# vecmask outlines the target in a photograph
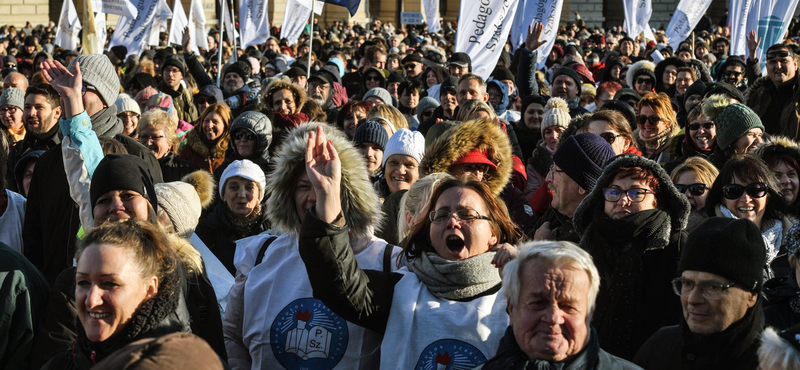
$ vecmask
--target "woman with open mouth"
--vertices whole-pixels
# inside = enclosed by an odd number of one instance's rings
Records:
[[[665,165],[668,172],[672,171],[679,165],[683,163],[690,157],[700,157],[706,159],[710,157],[713,152],[716,145],[717,128],[713,120],[709,119],[703,112],[703,103],[694,106],[691,111],[687,114],[687,120],[688,124],[683,128],[684,136],[677,136],[674,140],[680,140],[680,142],[671,144],[676,148],[677,158]]]
[[[711,162],[719,168],[723,167],[727,160],[738,154],[754,154],[759,145],[763,142],[764,127],[759,117],[752,109],[741,103],[730,103],[728,97],[721,95],[713,95],[703,103],[705,116],[712,120],[716,129],[716,144],[713,154],[710,158]]]
[[[654,160],[659,163],[666,163],[672,159],[669,149],[672,138],[679,134],[680,130],[677,120],[676,112],[673,110],[669,96],[663,93],[647,93],[638,103],[637,129],[633,133],[636,143],[637,148],[641,151],[644,157]]]
[[[773,172],[760,158],[749,155],[736,155],[727,162],[721,170],[710,191],[706,201],[706,211],[710,217],[742,218],[750,220],[761,230],[766,249],[767,260],[764,273],[765,280],[778,276],[787,276],[790,271],[785,243],[786,236],[793,225],[792,220],[786,216],[786,206],[780,185]]]
[[[788,208],[787,212],[794,217],[800,216],[800,202],[798,202],[798,191],[800,188],[798,177],[798,173],[800,173],[800,144],[790,138],[781,136],[773,136],[758,149],[756,153],[767,165],[773,172],[779,183],[784,200]]]

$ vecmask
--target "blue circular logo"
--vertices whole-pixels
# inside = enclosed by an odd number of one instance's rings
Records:
[[[417,370],[439,370],[462,369],[470,369],[481,365],[487,361],[483,353],[471,344],[459,340],[451,339],[443,339],[432,343],[425,348],[422,352],[415,368]]]
[[[294,301],[282,309],[273,322],[270,331],[270,341],[273,353],[281,365],[288,370],[314,369],[329,370],[336,366],[342,358],[347,348],[349,335],[346,321],[337,315],[320,301],[312,298],[302,298]]]

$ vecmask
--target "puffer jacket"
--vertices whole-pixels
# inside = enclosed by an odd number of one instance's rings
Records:
[[[772,135],[782,135],[796,140],[800,135],[800,75],[795,77],[793,89],[785,92],[783,88],[777,88],[769,77],[765,76],[757,79],[745,93],[745,104],[753,110],[762,120],[766,129],[766,133]],[[784,101],[783,105],[777,105]],[[779,108],[779,112],[773,111]],[[771,128],[776,127],[777,131]]]

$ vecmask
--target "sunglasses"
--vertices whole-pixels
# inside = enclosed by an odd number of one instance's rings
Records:
[[[605,132],[598,135],[610,144],[614,143],[616,138],[622,136],[621,134],[615,134],[611,132]]]
[[[712,122],[707,122],[703,123],[693,123],[688,125],[688,129],[691,131],[695,131],[700,129],[701,127],[705,129],[705,130],[709,130],[715,126],[716,125]]]
[[[693,184],[687,184],[689,185],[681,184],[675,184],[676,189],[683,194],[688,190],[693,196],[700,196],[704,194],[708,188],[707,184],[701,183],[697,183]]]
[[[653,80],[648,78],[638,78],[636,81],[637,84],[650,85],[654,84],[653,83]]]
[[[215,98],[214,100],[199,98],[194,98],[194,100],[195,104],[200,105],[210,104],[214,104],[216,102]]]
[[[235,133],[234,132],[233,136],[235,140],[240,140],[244,138],[248,140],[256,140],[256,135],[251,132],[245,131],[239,131]]]
[[[374,75],[370,75],[365,77],[365,81],[380,81],[380,77]]]
[[[767,59],[779,58],[783,58],[791,56],[791,53],[787,50],[778,50],[780,51],[775,51],[767,53]]]
[[[737,77],[744,74],[743,73],[743,72],[727,70],[723,72],[726,77]]]
[[[657,116],[649,116],[639,115],[637,118],[637,122],[639,125],[643,125],[647,124],[652,126],[656,126],[660,123],[661,118]]]
[[[416,66],[416,64],[406,64],[404,67],[404,69],[409,70],[414,69]]]
[[[740,198],[745,192],[752,198],[761,198],[766,196],[768,189],[766,184],[762,182],[756,182],[744,186],[737,184],[731,184],[723,186],[722,191],[723,196],[727,199],[732,200]]]

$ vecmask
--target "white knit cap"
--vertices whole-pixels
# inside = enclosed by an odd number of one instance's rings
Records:
[[[172,223],[176,233],[184,238],[188,238],[194,231],[199,221],[202,210],[201,200],[195,188],[191,185],[185,182],[179,181],[174,182],[160,183],[154,185],[158,202],[158,207],[166,211]]]
[[[123,97],[121,96],[117,99],[115,104],[117,108],[117,114],[125,112],[132,112],[138,114],[136,115],[141,115],[141,111],[139,106],[136,101],[128,97]]]
[[[219,182],[219,190],[220,196],[222,196],[223,190],[228,179],[237,176],[255,182],[259,184],[259,202],[263,197],[266,185],[266,180],[265,175],[261,168],[250,160],[245,159],[243,160],[238,160],[231,163],[224,171]]]
[[[422,160],[425,148],[425,140],[423,135],[419,132],[403,128],[393,134],[386,145],[384,153],[382,166],[385,166],[387,159],[395,154],[401,154],[413,157],[419,164]]]
[[[566,101],[561,98],[555,97],[551,97],[548,101],[545,107],[545,111],[540,129],[542,134],[543,134],[546,128],[553,126],[557,126],[565,128],[569,125],[571,119]]]

